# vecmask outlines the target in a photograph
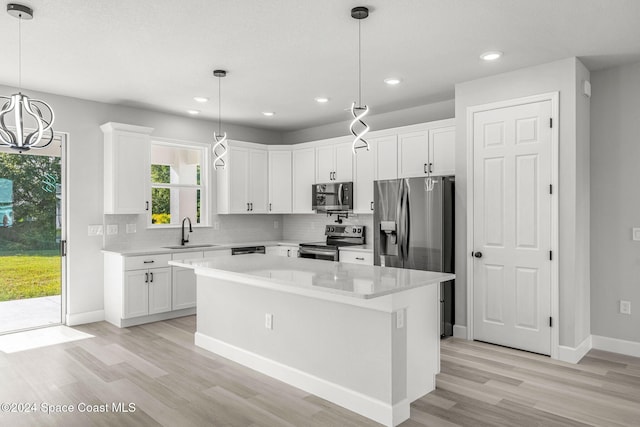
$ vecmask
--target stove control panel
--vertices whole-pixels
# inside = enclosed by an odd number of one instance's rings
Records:
[[[327,225],[325,228],[325,235],[331,237],[363,237],[365,234],[365,226],[359,225]]]

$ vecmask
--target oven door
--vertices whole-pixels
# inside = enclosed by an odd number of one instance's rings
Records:
[[[338,261],[338,251],[334,249],[329,249],[313,247],[308,247],[300,246],[299,251],[299,257],[304,258],[324,260],[333,261]]]

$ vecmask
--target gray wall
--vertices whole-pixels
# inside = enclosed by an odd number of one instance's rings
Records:
[[[591,328],[594,335],[640,342],[640,242],[631,240],[632,227],[640,227],[640,63],[598,71],[592,74],[591,169],[591,234],[593,243],[591,249]],[[619,300],[632,301],[632,316],[619,314]]]
[[[27,90],[28,95],[48,101],[56,113],[55,130],[69,134],[67,147],[68,173],[67,213],[68,265],[67,289],[68,313],[72,316],[103,310],[103,283],[102,238],[87,236],[88,224],[103,224],[103,134],[99,128],[101,124],[111,121],[155,128],[152,136],[198,142],[210,142],[215,127],[212,122],[139,109],[94,102],[51,94],[40,93]],[[197,229],[193,241],[226,239],[238,241],[259,238],[281,238],[281,228],[273,229],[273,218],[263,215],[253,217],[241,217],[222,221],[222,231],[216,234],[210,229]],[[141,216],[119,219],[109,215],[110,224],[137,220],[138,233],[134,236],[122,237],[121,244],[146,243],[176,243],[178,230],[145,230]],[[234,139],[266,143],[281,143],[281,133],[230,125],[225,129]],[[0,93],[15,93],[16,89],[0,85]],[[124,228],[120,226],[120,233],[124,233]]]
[[[588,72],[575,57],[563,60],[493,76],[456,85],[455,107],[456,111],[456,308],[456,325],[467,325],[467,303],[466,292],[467,274],[466,265],[471,248],[467,248],[466,236],[467,230],[467,216],[473,214],[467,210],[467,107],[557,91],[560,93],[559,202],[560,221],[559,228],[560,252],[559,256],[560,316],[560,345],[575,347],[590,335],[589,325],[583,317],[589,314],[588,301],[589,285],[587,271],[589,263],[587,252],[576,247],[589,241],[588,215],[589,180],[578,183],[578,177],[588,173],[588,166],[576,165],[584,160],[585,149],[588,160],[588,132],[584,132],[584,123],[577,124],[579,115],[580,121],[588,120],[584,113],[588,110],[588,101],[576,97],[577,80],[588,76]]]

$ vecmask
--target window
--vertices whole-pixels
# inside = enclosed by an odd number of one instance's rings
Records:
[[[179,225],[184,217],[189,217],[194,225],[208,225],[207,178],[208,151],[206,146],[182,144],[152,141],[151,148],[150,182],[151,194],[151,209],[149,224],[153,226]]]

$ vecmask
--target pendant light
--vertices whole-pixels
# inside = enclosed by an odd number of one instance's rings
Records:
[[[46,147],[52,142],[54,135],[52,127],[55,118],[53,110],[46,102],[30,98],[22,93],[21,66],[21,28],[22,20],[31,20],[33,16],[33,10],[25,5],[10,3],[7,7],[7,12],[18,19],[18,50],[19,54],[18,69],[18,93],[14,94],[9,97],[0,96],[0,104],[6,100],[0,107],[0,146],[7,146],[22,153],[31,149],[41,149]],[[11,118],[8,124],[6,118]]]
[[[227,146],[224,144],[227,140],[227,136],[226,132],[222,133],[221,130],[221,79],[226,76],[226,70],[214,70],[213,75],[218,78],[218,98],[219,102],[218,117],[218,133],[214,132],[214,143],[213,150],[214,158],[213,165],[215,170],[221,169],[225,169],[225,162],[224,157],[227,153]]]
[[[362,84],[361,61],[361,21],[369,16],[369,8],[360,6],[351,9],[351,17],[359,21],[358,22],[358,103],[354,101],[351,106],[350,110],[353,117],[349,127],[354,139],[352,143],[352,150],[355,155],[357,150],[365,148],[368,152],[370,147],[368,142],[364,139],[364,135],[371,129],[362,119],[369,113],[369,107],[362,104]],[[359,132],[355,127],[360,127]]]

